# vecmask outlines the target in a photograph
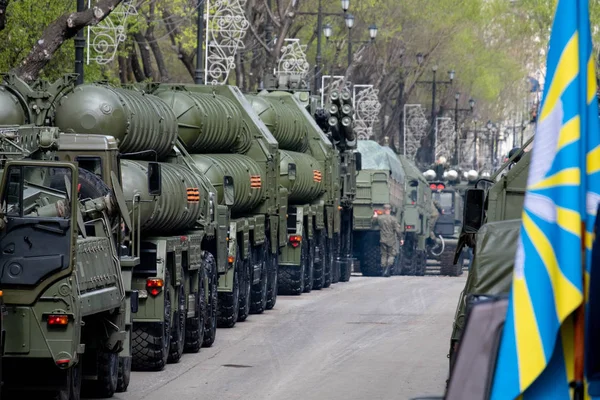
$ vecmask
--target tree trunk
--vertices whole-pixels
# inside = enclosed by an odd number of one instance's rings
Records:
[[[6,25],[6,10],[10,1],[11,0],[0,0],[0,31],[4,29]]]
[[[140,51],[141,58],[145,77],[156,81],[156,74],[152,64],[152,58],[146,39],[142,33],[138,31],[133,34],[136,43]]]
[[[125,84],[128,82],[127,77],[127,59],[123,56],[118,56],[119,76],[121,84]]]
[[[136,81],[140,82],[145,81],[146,77],[142,68],[140,65],[137,54],[135,50],[135,45],[130,52],[130,56],[132,71],[135,77]]]
[[[157,64],[159,75],[159,80],[162,82],[169,82],[169,76],[162,52],[158,43],[154,35],[155,11],[155,6],[156,0],[155,0],[150,3],[149,10],[149,14],[147,18],[148,24],[148,29],[146,30],[145,37],[146,40],[151,49]]]
[[[29,82],[38,78],[41,71],[48,63],[54,54],[62,45],[65,41],[74,37],[83,28],[90,25],[96,25],[103,20],[120,4],[122,0],[97,0],[93,6],[81,12],[66,13],[57,18],[54,22],[47,26],[42,35],[28,55],[19,66],[12,70],[22,79]]]

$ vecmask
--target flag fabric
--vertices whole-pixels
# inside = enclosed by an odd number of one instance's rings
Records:
[[[582,236],[584,223],[592,231],[600,189],[600,181],[596,174],[600,169],[600,134],[597,110],[590,112],[596,105],[596,85],[590,33],[588,0],[558,0],[552,29],[547,57],[546,79],[533,148],[522,217],[522,227],[516,255],[512,286],[506,320],[502,335],[491,395],[491,400],[528,399],[570,399],[573,393],[568,384],[574,379],[574,330],[572,314],[584,301],[584,272],[582,267],[586,253],[582,252],[582,241],[592,247],[588,235]]]

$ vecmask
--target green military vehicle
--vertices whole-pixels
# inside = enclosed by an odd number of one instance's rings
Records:
[[[393,213],[397,218],[401,225],[403,225],[403,217],[405,173],[401,163],[396,154],[388,147],[379,145],[377,142],[369,140],[359,140],[357,147],[362,156],[362,168],[357,177],[357,189],[353,207],[353,227],[355,256],[359,260],[361,273],[366,276],[382,276],[382,270],[380,256],[380,242],[379,229],[373,218],[374,213],[382,214],[384,204],[390,204]],[[391,272],[398,274],[401,269],[401,254],[400,251]]]
[[[398,156],[402,164],[403,169],[406,175],[405,182],[403,211],[404,229],[404,243],[402,247],[402,262],[399,273],[403,275],[424,275],[426,270],[427,250],[427,240],[434,227],[430,225],[432,195],[432,191],[427,181],[412,161],[402,155]]]
[[[472,297],[478,295],[488,295],[507,294],[510,289],[515,256],[520,230],[523,205],[531,154],[518,151],[489,179],[481,179],[474,188],[466,190],[464,220],[457,253],[468,247],[472,249],[474,254],[473,262],[464,289],[460,295],[456,310],[449,350],[450,366],[451,369],[464,326],[467,305]]]

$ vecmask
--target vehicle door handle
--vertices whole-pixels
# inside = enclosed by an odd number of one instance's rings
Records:
[[[68,228],[62,229],[44,225],[42,224],[37,224],[33,226],[36,229],[45,230],[49,232],[60,234],[64,234],[65,232]]]

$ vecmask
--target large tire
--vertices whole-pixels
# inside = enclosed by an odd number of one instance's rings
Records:
[[[369,277],[382,276],[381,257],[379,244],[374,244],[370,245],[367,243],[364,247],[363,245],[362,258],[360,264],[361,271],[363,275]]]
[[[331,271],[331,281],[333,285],[339,282],[341,273],[338,262],[340,254],[340,249],[339,236],[338,234],[334,234],[332,242],[332,254],[333,258]]]
[[[251,289],[253,278],[253,268],[252,263],[251,256],[248,256],[246,260],[244,260],[242,264],[243,266],[242,271],[243,271],[241,284],[240,286],[239,307],[238,322],[242,322],[246,320],[249,315],[250,311],[251,301]]]
[[[253,264],[260,264],[261,268],[260,283],[252,285],[250,313],[255,314],[262,314],[266,308],[268,287],[268,260],[269,252],[264,243],[262,245],[253,247],[252,250],[253,260]]]
[[[278,267],[278,250],[274,254],[271,249],[270,239],[269,233],[267,233],[265,244],[267,250],[268,262],[268,281],[267,300],[266,309],[269,310],[273,309],[276,303],[278,291],[279,265]]]
[[[324,237],[325,242],[324,265],[324,282],[323,287],[326,288],[330,287],[332,283],[332,276],[334,260],[333,243],[333,239],[327,238],[327,233],[326,230],[323,234],[325,238]]]
[[[80,400],[81,398],[83,370],[83,364],[80,357],[80,361],[74,366],[70,368],[66,371],[67,376],[65,388],[59,391],[56,396],[56,400]]]
[[[462,266],[460,263],[454,264],[453,262],[454,260],[455,246],[446,245],[444,252],[440,255],[440,275],[447,276],[458,276],[462,274]]]
[[[187,313],[187,299],[185,293],[185,288],[183,284],[175,289],[177,309],[174,314],[172,325],[170,342],[170,351],[168,359],[168,363],[178,363],[182,357],[185,346],[186,325]]]
[[[304,291],[305,271],[306,262],[308,247],[304,243],[305,241],[303,237],[300,261],[300,266],[293,266],[285,265],[279,267],[279,289],[278,293],[282,295],[299,295]]]
[[[213,255],[205,250],[203,260],[204,267],[207,272],[207,280],[208,293],[206,293],[205,307],[206,313],[204,321],[204,332],[202,346],[205,347],[211,347],[216,339],[218,304],[218,269]]]
[[[128,388],[130,381],[132,365],[132,356],[126,357],[119,357],[119,366],[117,386],[117,392],[126,392]]]
[[[113,396],[117,389],[118,381],[119,357],[117,353],[104,351],[103,349],[96,349],[97,376],[97,380],[87,380],[83,381],[82,390],[82,396],[88,398],[108,398]]]
[[[163,369],[167,362],[170,351],[171,311],[170,274],[168,269],[165,274],[164,295],[164,320],[162,324],[140,324],[134,327],[132,334],[132,366],[134,370],[155,371],[159,371]]]
[[[417,276],[424,276],[426,271],[427,261],[427,257],[425,249],[420,251],[418,251],[419,266],[417,272]]]
[[[340,278],[340,282],[349,282],[349,281],[351,277],[352,270],[351,263],[346,260],[346,261],[340,264],[341,265]]]
[[[313,235],[311,240],[307,238],[306,242],[308,246],[308,257],[304,259],[305,264],[304,285],[304,292],[309,293],[313,290],[314,270],[315,248],[316,248],[315,237],[315,233],[313,229]],[[305,242],[303,239],[303,243]]]
[[[313,276],[313,290],[319,290],[324,287],[325,279],[325,266],[326,260],[325,247],[325,230],[319,230],[315,232],[315,256]]]
[[[414,240],[412,238],[408,239],[408,238],[401,250],[403,253],[401,271],[401,275],[412,276],[416,276],[419,269],[419,262],[416,249]]]
[[[208,272],[204,262],[198,274],[198,290],[193,293],[195,298],[195,309],[194,316],[190,318],[187,318],[185,325],[185,344],[184,351],[191,353],[195,353],[199,352],[203,342],[204,336],[204,331],[206,315],[206,290],[205,285],[208,280]]]
[[[218,292],[218,322],[217,326],[220,328],[229,328],[234,327],[238,319],[239,311],[240,283],[240,275],[243,264],[239,259],[240,250],[238,246],[233,268],[234,268],[233,286],[231,292]]]

